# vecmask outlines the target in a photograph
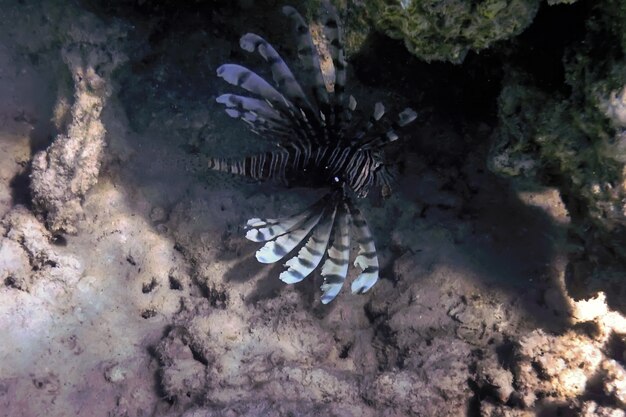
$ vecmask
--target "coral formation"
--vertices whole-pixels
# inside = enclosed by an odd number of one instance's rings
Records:
[[[69,32],[71,38],[62,51],[63,58],[71,73],[74,84],[74,102],[71,108],[70,122],[68,126],[57,126],[66,132],[58,135],[48,149],[35,155],[32,162],[31,187],[33,202],[39,211],[45,215],[47,225],[50,230],[76,233],[76,221],[82,217],[82,202],[88,190],[96,183],[102,160],[106,131],[100,119],[101,113],[108,97],[111,93],[110,74],[125,59],[123,55],[110,49],[104,50],[103,45],[111,44],[121,33],[114,27],[106,28],[90,19],[83,19],[82,25],[76,24]],[[55,118],[60,123],[69,117],[64,115],[67,109],[66,101],[63,96],[59,101]],[[91,34],[94,28],[98,29],[95,36]]]
[[[455,0],[432,1],[426,0],[366,0],[367,11],[376,29],[394,38],[402,39],[408,50],[418,57],[426,61],[447,61],[455,63],[462,63],[469,50],[479,51],[489,47],[495,42],[510,38],[520,33],[532,22],[539,7],[540,0],[485,0],[477,1]]]

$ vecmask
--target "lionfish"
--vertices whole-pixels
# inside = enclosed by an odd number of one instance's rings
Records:
[[[375,185],[388,191],[394,171],[385,163],[383,150],[386,145],[398,139],[397,130],[415,120],[416,114],[410,107],[401,112],[395,121],[389,120],[381,103],[375,103],[373,114],[360,122],[352,121],[357,101],[344,93],[347,64],[344,53],[342,29],[336,10],[327,2],[323,8],[322,24],[334,70],[333,88],[327,88],[320,64],[320,57],[306,22],[293,7],[285,6],[282,12],[294,22],[297,41],[297,50],[307,83],[300,84],[274,47],[257,34],[247,33],[240,40],[240,47],[249,52],[257,52],[269,65],[275,87],[251,70],[236,64],[224,64],[217,69],[217,76],[251,93],[255,97],[230,94],[219,95],[217,102],[223,104],[228,115],[243,120],[253,132],[268,140],[277,148],[273,151],[250,156],[240,160],[213,158],[209,159],[209,168],[258,180],[271,180],[285,185],[328,189],[328,193],[304,211],[291,216],[277,219],[255,218],[248,220],[245,227],[247,240],[266,243],[256,253],[256,259],[264,264],[276,263],[299,248],[301,249],[284,264],[287,269],[278,276],[284,283],[298,283],[315,271],[325,257],[321,272],[323,278],[321,303],[328,304],[340,291],[347,276],[350,256],[350,232],[352,227],[359,250],[354,263],[362,272],[351,284],[352,293],[366,293],[379,279],[379,264],[373,237],[365,218],[352,201],[352,197],[364,198]]]

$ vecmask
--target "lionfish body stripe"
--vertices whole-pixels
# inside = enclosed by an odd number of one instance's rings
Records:
[[[353,196],[364,198],[375,185],[388,190],[393,177],[393,169],[384,162],[384,146],[398,139],[398,132],[417,117],[411,108],[404,109],[394,121],[381,103],[376,103],[372,115],[363,123],[355,122],[356,99],[345,94],[347,62],[345,58],[342,30],[337,12],[328,2],[324,2],[322,21],[334,69],[333,92],[326,88],[320,65],[320,60],[309,29],[301,15],[292,6],[283,7],[283,13],[291,19],[295,27],[298,55],[303,65],[304,83],[300,83],[276,49],[259,35],[247,33],[240,40],[241,48],[251,53],[257,53],[269,64],[274,86],[253,71],[237,64],[224,64],[217,69],[217,76],[253,95],[246,96],[227,93],[218,97],[217,102],[225,106],[226,113],[245,122],[251,130],[276,146],[275,150],[239,159],[209,158],[209,168],[262,181],[273,181],[284,185],[328,189],[328,193],[313,205],[292,216],[276,219],[251,218],[246,225],[246,238],[255,242],[265,242],[255,255],[261,263],[273,263],[287,257],[286,268],[279,278],[287,283],[300,282],[321,266],[322,284],[322,304],[330,303],[341,290],[348,273],[352,230],[359,251],[353,264],[362,271],[351,285],[352,292],[361,294],[369,290],[378,280],[379,265],[373,237],[364,216],[353,202]]]

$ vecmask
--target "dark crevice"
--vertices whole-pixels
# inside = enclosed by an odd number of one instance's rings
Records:
[[[141,317],[145,319],[148,319],[153,317],[157,315],[157,311],[154,309],[146,309],[141,313]]]
[[[506,340],[496,347],[496,354],[498,359],[498,363],[502,365],[503,369],[512,370],[515,362],[515,355],[516,343],[510,340]]]
[[[168,280],[169,278],[169,281],[170,289],[175,290],[182,290],[183,288],[183,286],[180,280],[179,280],[175,277],[173,275],[169,275]]]
[[[537,15],[528,29],[519,36],[511,41],[506,53],[508,64],[523,69],[525,73],[530,75],[540,88],[549,92],[559,92],[568,94],[570,88],[565,82],[565,75],[563,63],[563,57],[569,47],[582,41],[587,33],[585,25],[588,18],[592,2],[588,1],[580,1],[571,5],[548,5],[547,2],[543,2]]]
[[[157,281],[156,278],[153,277],[150,282],[142,284],[142,293],[146,294],[151,292],[155,289],[157,285]]]
[[[17,204],[22,205],[31,210],[33,209],[32,202],[32,198],[30,190],[30,167],[26,168],[21,172],[12,178],[9,184],[11,191],[11,195],[13,203],[17,205]]]

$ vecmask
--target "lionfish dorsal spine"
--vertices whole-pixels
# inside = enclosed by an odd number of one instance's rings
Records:
[[[260,36],[252,33],[248,33],[241,37],[240,42],[241,48],[249,52],[257,51],[270,65],[270,69],[275,83],[286,98],[299,107],[304,107],[313,112],[313,108],[307,97],[291,71],[285,62],[272,45]]]
[[[294,21],[295,28],[298,54],[304,66],[304,71],[312,81],[312,85],[313,95],[321,111],[326,113],[326,109],[329,103],[329,96],[325,86],[324,79],[321,70],[320,61],[309,29],[305,21],[293,6],[283,6],[283,13]]]

